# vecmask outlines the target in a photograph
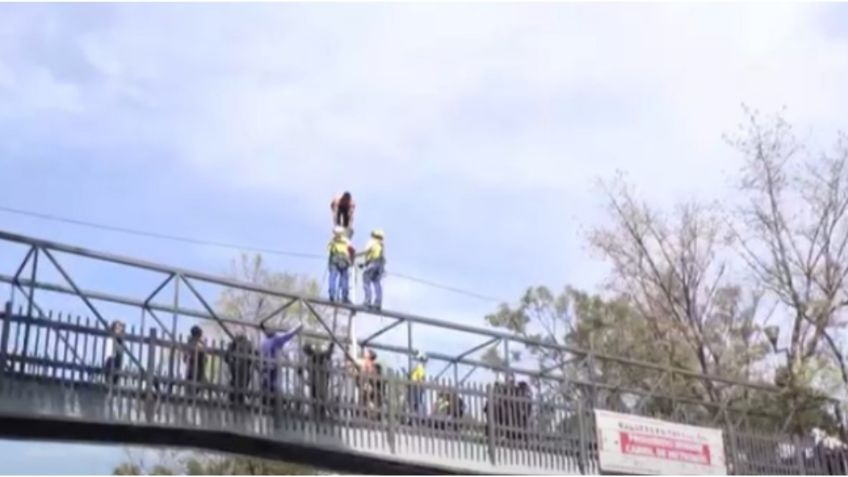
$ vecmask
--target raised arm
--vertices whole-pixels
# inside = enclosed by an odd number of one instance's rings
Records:
[[[279,333],[270,338],[270,342],[269,346],[272,354],[275,352],[293,338],[302,328],[302,324],[300,324],[288,332],[283,333]]]

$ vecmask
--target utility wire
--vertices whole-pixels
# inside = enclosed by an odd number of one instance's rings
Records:
[[[504,303],[508,301],[493,297],[448,286],[398,273],[394,272],[386,272],[387,275],[396,277],[428,286],[464,295],[486,301],[501,303]]]
[[[9,213],[37,218],[44,220],[65,223],[92,228],[127,234],[186,243],[238,250],[248,250],[273,255],[285,256],[306,259],[326,259],[324,255],[265,248],[237,244],[225,242],[213,241],[181,236],[146,231],[137,229],[115,226],[48,214],[8,207],[0,205],[0,211]],[[414,277],[394,272],[390,272],[388,275],[473,298],[485,301],[500,303],[508,301],[493,297]]]
[[[241,245],[223,242],[210,241],[187,237],[164,234],[102,224],[63,217],[0,206],[0,211],[39,218],[46,220],[68,223],[83,226],[128,234],[144,236],[167,240],[232,249],[249,250],[270,254],[288,256],[300,258],[310,259],[325,258],[321,255],[297,252],[293,252],[255,247],[241,246]]]

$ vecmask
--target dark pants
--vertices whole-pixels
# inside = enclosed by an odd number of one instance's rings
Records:
[[[121,377],[119,374],[122,366],[122,356],[120,355],[108,357],[103,367],[104,374],[106,377],[106,383],[114,385],[118,385]]]
[[[327,413],[327,403],[329,392],[329,383],[326,377],[317,375],[310,378],[310,395],[313,400],[313,412],[315,416],[322,417],[326,417]]]
[[[275,368],[264,370],[262,382],[262,401],[265,406],[273,405],[276,401],[278,391],[277,387],[279,370]]]
[[[249,388],[251,380],[251,374],[249,369],[247,370],[239,370],[233,373],[230,378],[230,386],[232,390],[230,394],[230,402],[233,404],[243,405],[246,400],[247,389]]]
[[[338,207],[336,212],[335,225],[341,226],[347,228],[349,227],[350,221],[350,214],[348,208]]]

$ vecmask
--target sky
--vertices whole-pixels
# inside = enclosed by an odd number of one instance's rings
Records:
[[[118,226],[252,246],[321,254],[329,237],[329,203],[333,195],[349,189],[357,202],[357,242],[376,226],[385,229],[389,270],[513,301],[530,285],[574,286],[598,292],[607,267],[586,248],[585,231],[604,222],[603,197],[596,181],[623,170],[644,199],[663,206],[688,197],[720,199],[728,194],[728,177],[739,165],[739,156],[721,139],[743,120],[742,102],[768,113],[784,109],[802,137],[825,146],[848,121],[842,113],[848,105],[848,6],[836,4],[364,4],[286,4],[114,4],[0,5],[0,205]],[[119,234],[0,212],[0,229],[214,273],[224,273],[237,251]],[[118,448],[0,442],[0,471],[19,473],[108,473],[121,456]],[[386,281],[386,308],[478,325],[497,304],[390,277]],[[274,268],[321,277],[322,261],[268,256]],[[130,279],[100,271],[83,277],[129,286]],[[427,335],[424,340],[460,346],[448,337]]]

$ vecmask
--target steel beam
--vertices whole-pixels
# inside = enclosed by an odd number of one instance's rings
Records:
[[[180,275],[179,277],[206,310],[213,319],[218,322],[219,325],[231,340],[235,337],[226,325],[208,303],[185,276]]]
[[[363,346],[367,345],[369,343],[373,340],[385,333],[405,322],[399,319],[398,320],[370,335],[362,340]]]
[[[579,348],[552,343],[490,329],[476,327],[409,314],[387,311],[378,312],[357,306],[331,302],[320,298],[308,297],[300,294],[280,291],[240,281],[189,270],[126,257],[114,254],[99,252],[55,242],[0,231],[0,240],[26,244],[85,257],[96,260],[125,265],[136,268],[165,273],[174,273],[203,282],[292,299],[301,299],[306,303],[348,310],[352,312],[362,312],[373,315],[405,320],[413,323],[485,336],[498,337],[521,344],[580,355],[585,355],[591,352]],[[701,377],[717,383],[737,385],[767,391],[776,391],[774,386],[758,383],[745,383],[733,379],[712,375],[702,375],[696,372],[680,368],[674,368],[675,373],[682,376]],[[660,371],[664,369],[662,365],[592,352],[594,359],[617,362]]]

